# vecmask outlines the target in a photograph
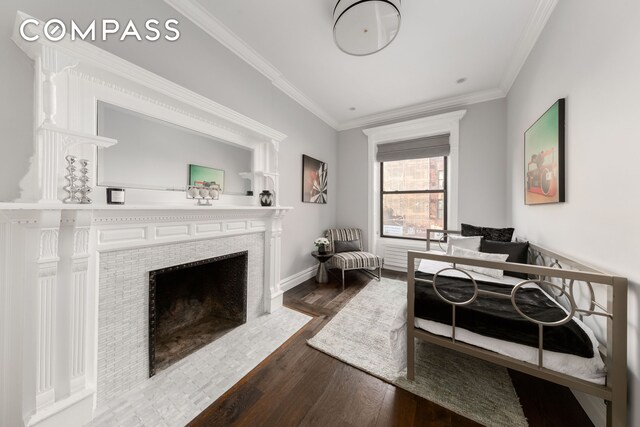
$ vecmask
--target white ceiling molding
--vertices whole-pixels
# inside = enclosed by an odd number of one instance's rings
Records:
[[[304,94],[285,78],[280,71],[239,37],[195,0],[163,0],[169,5],[207,33],[270,80],[277,87],[290,97],[326,123],[334,129],[338,128],[338,122],[312,100]]]
[[[430,113],[447,108],[458,107],[502,98],[506,96],[559,0],[539,0],[534,13],[529,20],[519,39],[510,62],[500,82],[499,87],[404,107],[393,110],[366,116],[340,123],[326,111],[289,81],[278,69],[226,26],[196,0],[163,0],[169,5],[254,68],[270,80],[276,87],[333,128],[339,131]]]
[[[337,130],[341,131],[366,126],[373,125],[389,121],[430,113],[447,108],[458,107],[504,98],[506,95],[501,89],[490,89],[492,90],[481,91],[443,99],[401,108],[377,114],[367,116],[357,119],[342,123]]]
[[[546,24],[557,4],[559,0],[539,0],[537,7],[521,35],[511,59],[510,63],[504,73],[500,86],[503,92],[507,94],[513,84],[530,53],[536,43]]]

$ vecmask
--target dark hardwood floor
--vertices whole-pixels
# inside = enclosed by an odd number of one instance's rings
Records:
[[[372,280],[365,272],[347,272],[347,287],[342,293],[338,277],[330,274],[330,283],[320,285],[311,279],[284,294],[284,305],[314,317],[309,323],[191,422],[190,426],[439,426],[463,427],[480,425],[427,400],[380,380],[314,349],[305,343],[313,336],[355,295]],[[509,371],[530,426],[565,427],[593,426],[590,421],[568,389],[523,374]],[[407,274],[384,270],[383,276],[404,281]]]

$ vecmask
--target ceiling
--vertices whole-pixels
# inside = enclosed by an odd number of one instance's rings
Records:
[[[402,0],[402,23],[398,36],[388,47],[373,55],[362,57],[348,56],[334,45],[332,33],[332,12],[336,0],[301,1],[297,0],[164,0],[269,78],[287,94],[336,129],[345,129],[449,107],[500,98],[505,96],[558,0]]]

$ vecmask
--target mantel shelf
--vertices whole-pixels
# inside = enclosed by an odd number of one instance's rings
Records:
[[[246,179],[251,179],[255,176],[259,176],[274,177],[279,176],[279,173],[272,172],[256,171],[254,172],[243,172],[239,173],[240,176]]]
[[[53,203],[0,203],[0,211],[7,210],[66,210],[121,211],[194,211],[202,212],[213,211],[279,211],[292,210],[294,207],[278,206],[271,206],[267,207],[248,205],[244,206],[240,205],[222,205],[202,206],[193,205],[151,204],[110,205],[96,204],[75,204]]]
[[[38,129],[41,131],[49,131],[58,134],[67,139],[68,142],[74,144],[92,144],[101,148],[108,148],[118,143],[116,139],[109,138],[61,128],[51,124],[44,124]]]

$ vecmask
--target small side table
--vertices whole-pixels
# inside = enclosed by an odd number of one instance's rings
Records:
[[[318,251],[314,251],[310,254],[319,261],[319,263],[316,275],[316,283],[328,283],[328,276],[327,269],[325,263],[327,261],[333,256],[333,252],[319,253]]]

